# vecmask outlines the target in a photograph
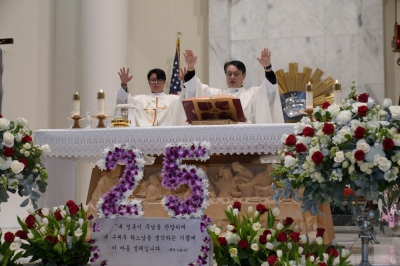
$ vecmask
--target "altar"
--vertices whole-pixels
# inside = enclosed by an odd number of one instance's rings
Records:
[[[182,142],[205,141],[210,142],[210,149],[211,159],[204,163],[208,169],[209,178],[217,173],[219,164],[231,165],[234,160],[246,165],[254,164],[255,169],[265,170],[265,166],[273,162],[277,162],[280,158],[276,153],[281,145],[281,138],[283,134],[290,134],[294,131],[293,124],[273,124],[265,125],[243,124],[234,125],[194,126],[166,127],[140,127],[93,129],[49,129],[36,131],[34,135],[35,144],[41,145],[46,144],[50,145],[51,151],[43,161],[48,170],[49,176],[47,192],[42,198],[42,206],[52,206],[63,203],[70,199],[76,200],[78,191],[78,178],[90,179],[90,174],[80,178],[78,168],[83,163],[95,163],[100,157],[104,149],[118,143],[127,143],[137,148],[145,155],[154,156],[156,161],[160,164],[165,145]],[[304,231],[314,231],[319,223],[318,218],[314,218],[301,214],[299,202],[288,201],[280,204],[287,207],[298,205],[298,214],[283,210],[280,216],[293,216],[300,225]],[[249,201],[238,195],[237,197],[211,198],[210,205],[218,205],[224,208],[235,200],[244,200],[246,205],[256,205],[258,201],[270,207],[274,207],[274,201],[265,198]],[[145,217],[165,217],[166,214],[159,203],[150,202],[144,205]],[[208,210],[208,214],[217,219],[223,219],[223,212],[214,209]],[[153,174],[160,169],[153,165],[144,167]],[[307,230],[306,219],[314,219],[313,228]],[[334,235],[328,236],[327,243],[334,239]],[[328,227],[332,226],[330,230],[333,235],[333,226],[331,221]],[[81,190],[88,191],[89,187]],[[330,216],[330,207],[329,210],[328,221]]]

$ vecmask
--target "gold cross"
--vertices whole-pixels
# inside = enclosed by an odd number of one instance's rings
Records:
[[[159,107],[158,104],[158,97],[156,97],[156,107],[154,109],[150,109],[154,111],[153,119],[152,123],[152,127],[153,125],[154,127],[157,120],[157,110],[162,109],[167,109],[167,107]],[[146,111],[151,110],[148,108],[143,109]]]

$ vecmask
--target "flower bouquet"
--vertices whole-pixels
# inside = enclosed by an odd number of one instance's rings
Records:
[[[282,157],[281,163],[275,166],[274,175],[279,175],[277,184],[283,188],[274,188],[276,193],[273,197],[278,201],[282,196],[287,198],[293,194],[294,200],[302,200],[302,211],[309,211],[314,215],[320,213],[317,203],[333,203],[344,209],[343,203],[344,199],[343,194],[345,187],[350,187],[358,196],[362,196],[366,201],[380,199],[386,204],[380,192],[400,182],[399,176],[400,154],[400,106],[391,106],[390,99],[385,99],[383,106],[378,105],[365,93],[359,94],[353,85],[349,95],[342,106],[326,103],[314,109],[314,116],[317,121],[313,122],[308,118],[304,118],[295,125],[294,134],[282,136],[284,147],[279,152]],[[299,189],[304,189],[303,196],[299,197]]]
[[[87,206],[79,206],[70,199],[66,204],[56,207],[52,210],[45,208],[34,211],[29,211],[30,215],[23,221],[18,217],[18,221],[22,229],[19,238],[25,241],[18,246],[25,251],[23,255],[25,257],[32,256],[30,262],[41,260],[40,265],[50,266],[51,265],[86,265],[90,256],[90,245],[85,239],[87,232],[87,225],[86,214]]]
[[[2,243],[2,231],[0,228],[0,266],[8,266],[21,265],[14,262],[23,256],[23,252],[22,250],[18,250],[23,242],[25,242],[25,240],[21,239],[21,235],[23,238],[24,234],[22,231],[15,232],[17,233],[15,234],[11,232],[8,232],[4,234],[4,242]]]
[[[26,128],[27,122],[24,118],[18,118],[16,122],[10,121],[4,118],[0,114],[0,204],[7,201],[9,197],[7,192],[16,193],[17,191],[19,195],[27,198],[22,202],[21,207],[26,206],[31,201],[34,207],[37,208],[37,201],[40,196],[36,189],[37,187],[41,193],[45,193],[47,184],[46,180],[48,177],[45,167],[41,164],[40,156],[44,153],[51,152],[48,145],[39,146],[33,144],[32,137],[32,132]]]
[[[222,234],[222,228],[214,224],[207,229],[214,244],[214,259],[219,266],[226,265],[232,266],[237,265],[265,266],[282,265],[350,265],[348,259],[350,252],[337,246],[324,247],[322,238],[325,230],[321,228],[317,228],[317,235],[316,239],[311,239],[307,236],[298,232],[298,226],[293,225],[293,218],[287,217],[282,223],[278,223],[274,229],[275,218],[279,213],[279,209],[275,208],[274,210],[268,209],[262,204],[257,204],[255,213],[251,206],[244,215],[240,215],[241,209],[241,202],[234,202],[233,206],[229,206],[225,213],[229,221],[226,234]],[[261,218],[266,212],[268,216],[264,226]]]

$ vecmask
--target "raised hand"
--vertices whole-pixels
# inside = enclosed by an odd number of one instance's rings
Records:
[[[266,48],[264,48],[261,52],[260,58],[257,57],[257,59],[262,66],[265,67],[269,66],[271,63],[271,52]]]
[[[185,52],[183,54],[185,58],[186,63],[188,68],[186,69],[189,71],[193,71],[195,69],[194,67],[196,63],[197,60],[197,56],[194,55],[192,50],[185,50]]]
[[[129,69],[128,67],[126,71],[124,67],[118,72],[121,82],[121,84],[126,84],[131,80],[133,76],[129,76]]]
[[[184,78],[187,73],[187,71],[186,66],[184,69],[180,68],[180,73],[178,75],[179,79],[183,82],[185,82],[184,79]]]

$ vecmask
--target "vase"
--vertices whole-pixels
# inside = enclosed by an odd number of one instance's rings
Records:
[[[399,215],[395,215],[394,218],[394,222],[395,226],[391,228],[393,235],[394,236],[400,236],[400,226],[399,221],[400,223],[400,217]]]

